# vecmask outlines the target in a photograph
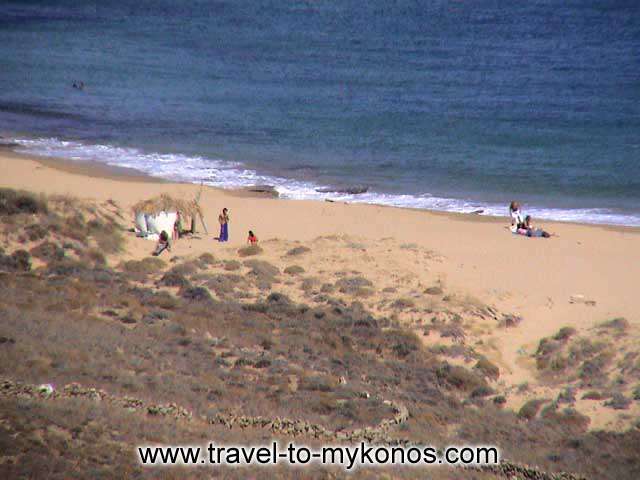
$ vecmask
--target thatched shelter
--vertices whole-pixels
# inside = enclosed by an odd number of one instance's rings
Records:
[[[191,217],[202,216],[202,210],[198,203],[194,200],[185,200],[176,198],[166,194],[161,194],[159,196],[137,202],[132,208],[134,214],[143,213],[149,215],[156,215],[162,212],[180,212],[181,215]]]
[[[192,232],[195,230],[195,220],[198,216],[203,223],[206,232],[206,225],[204,221],[202,209],[196,200],[185,200],[173,197],[167,194],[162,194],[156,197],[138,202],[132,208],[135,218],[136,229],[139,235],[148,238],[155,239],[162,231],[166,231],[170,237],[173,232],[173,228],[179,213],[182,220],[186,222],[188,216],[191,220]]]

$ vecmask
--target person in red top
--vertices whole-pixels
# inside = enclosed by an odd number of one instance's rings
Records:
[[[248,243],[252,245],[257,244],[258,240],[258,239],[252,231],[249,231],[247,242]]]

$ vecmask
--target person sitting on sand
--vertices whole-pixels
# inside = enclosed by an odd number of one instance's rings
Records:
[[[219,242],[224,242],[228,241],[228,224],[230,219],[228,213],[228,208],[223,208],[222,212],[218,218],[220,225],[220,234],[218,238]]]
[[[155,256],[159,256],[164,250],[171,251],[171,247],[169,239],[169,235],[164,230],[160,233],[158,243],[155,250],[152,255]]]
[[[249,231],[247,242],[248,244],[253,245],[257,244],[258,240],[258,239],[252,231]]]
[[[526,228],[525,225],[525,221],[521,211],[519,203],[515,201],[512,201],[509,208],[509,212],[511,217],[511,226],[510,228],[513,233],[517,233],[518,230]]]

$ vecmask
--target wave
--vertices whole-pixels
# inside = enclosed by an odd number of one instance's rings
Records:
[[[147,153],[135,148],[118,147],[109,145],[94,145],[54,138],[38,138],[34,139],[14,138],[9,141],[19,144],[18,151],[39,156],[55,157],[81,161],[95,161],[118,167],[132,168],[155,177],[187,182],[200,183],[220,188],[233,189],[260,184],[273,185],[282,198],[305,200],[328,200],[358,203],[366,203],[408,208],[464,213],[477,213],[490,216],[503,216],[507,214],[505,205],[464,199],[433,196],[427,193],[417,195],[405,194],[393,194],[371,191],[356,195],[333,192],[318,192],[331,187],[312,182],[262,174],[239,163],[224,160],[178,154]],[[640,226],[640,215],[627,214],[604,208],[565,209],[528,206],[527,213],[538,219],[585,223],[630,226]]]

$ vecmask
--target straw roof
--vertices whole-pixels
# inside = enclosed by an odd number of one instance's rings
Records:
[[[189,216],[202,215],[202,211],[198,203],[194,200],[184,200],[172,197],[167,194],[160,194],[162,195],[138,202],[131,208],[136,213],[142,213],[154,215],[164,211],[167,212],[176,212],[178,211],[185,215]]]

